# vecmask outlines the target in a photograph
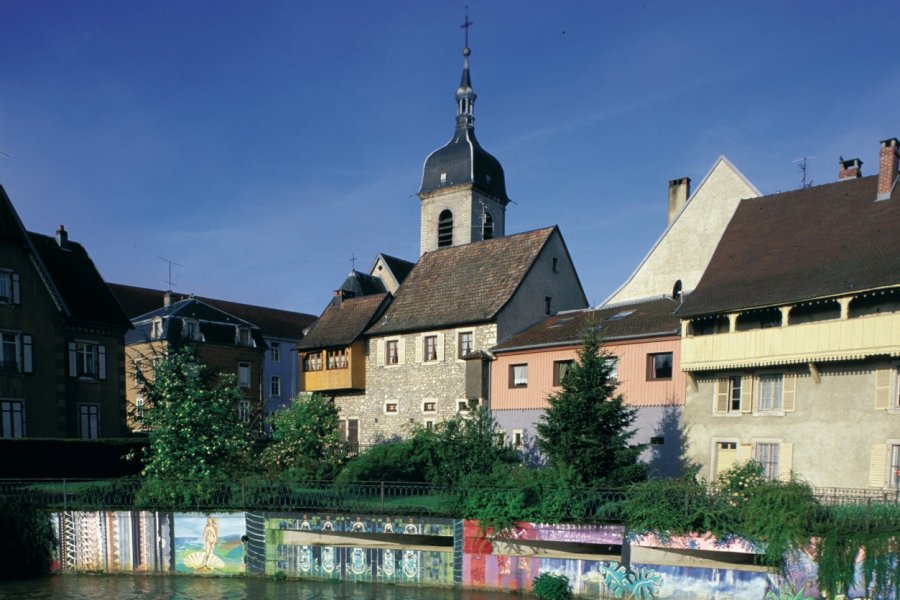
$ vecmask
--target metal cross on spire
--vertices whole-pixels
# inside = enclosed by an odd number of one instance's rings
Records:
[[[466,3],[466,10],[464,23],[459,27],[465,29],[465,47],[468,48],[468,39],[469,27],[475,23],[469,20],[468,15],[468,6]]]
[[[355,257],[355,253],[352,253],[351,256],[351,270],[354,271],[355,271],[355,263],[358,259]]]

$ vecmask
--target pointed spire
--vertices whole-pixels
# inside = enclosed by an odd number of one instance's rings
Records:
[[[468,29],[473,23],[468,18],[468,7],[466,7],[466,14],[464,23],[460,27],[465,30],[465,45],[463,50],[464,64],[462,76],[460,85],[456,92],[457,112],[457,127],[465,129],[474,129],[474,105],[477,95],[471,85],[471,81],[469,69],[469,58],[471,51],[468,45]]]

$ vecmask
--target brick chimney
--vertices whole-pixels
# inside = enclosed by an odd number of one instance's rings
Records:
[[[886,200],[889,199],[897,178],[898,166],[898,145],[900,145],[897,138],[891,138],[881,142],[882,145],[880,155],[878,185],[876,201]]]
[[[56,232],[56,241],[60,249],[68,249],[68,235],[62,224],[61,224]]]
[[[839,162],[840,167],[838,177],[839,180],[853,179],[862,177],[861,168],[862,162],[860,159],[856,158],[845,160],[842,157]]]
[[[682,178],[670,180],[668,184],[668,224],[671,225],[675,218],[685,205],[690,195],[690,177],[684,177]]]
[[[164,307],[168,307],[172,305],[173,301],[173,291],[169,290],[165,292],[164,297]]]

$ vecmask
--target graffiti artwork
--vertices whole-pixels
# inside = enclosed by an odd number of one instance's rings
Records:
[[[175,558],[176,572],[209,575],[243,574],[245,570],[243,540],[246,530],[244,513],[221,513],[208,515],[187,513],[175,515]]]

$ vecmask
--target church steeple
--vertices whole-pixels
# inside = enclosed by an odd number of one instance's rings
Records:
[[[456,125],[453,137],[448,144],[432,153],[425,161],[421,188],[418,194],[422,202],[420,248],[422,253],[446,246],[464,244],[504,235],[505,225],[505,207],[510,202],[506,193],[504,171],[498,160],[482,148],[475,137],[474,124],[474,106],[477,95],[472,87],[469,60],[471,52],[468,43],[468,28],[472,25],[467,16],[463,27],[467,35],[463,52],[464,61],[461,82],[455,93],[456,109]]]

